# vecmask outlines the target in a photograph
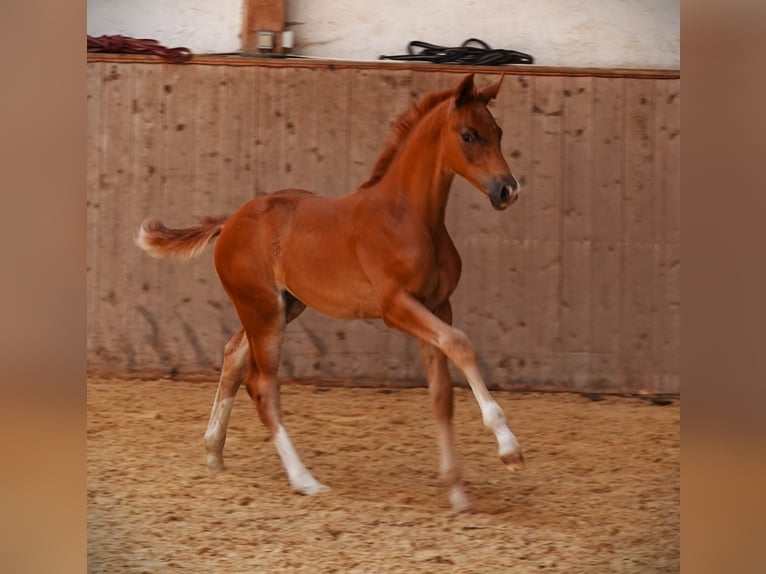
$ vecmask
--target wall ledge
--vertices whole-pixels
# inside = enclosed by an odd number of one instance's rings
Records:
[[[491,74],[502,73],[512,75],[539,76],[595,77],[633,78],[648,79],[680,79],[680,70],[656,69],[553,67],[526,65],[485,66],[467,65],[446,65],[421,62],[377,61],[364,61],[321,59],[302,57],[275,57],[253,56],[237,54],[227,55],[195,55],[184,64],[172,64],[177,65],[242,66],[293,68],[345,69],[377,69],[452,72],[460,73],[475,72]],[[159,56],[131,54],[87,53],[87,63],[140,63],[171,64]]]

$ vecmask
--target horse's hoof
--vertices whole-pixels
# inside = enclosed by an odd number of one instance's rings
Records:
[[[294,490],[299,494],[308,496],[331,490],[328,487],[322,484],[315,485],[304,487]]]
[[[455,490],[450,493],[450,501],[452,508],[455,513],[466,514],[472,513],[473,509],[472,505],[462,490]]]
[[[331,490],[327,486],[320,483],[313,478],[310,480],[303,480],[293,485],[293,490],[297,493],[303,495],[311,495]]]
[[[458,514],[473,514],[474,510],[473,506],[470,502],[466,501],[461,504],[453,504],[452,507],[453,511]]]
[[[523,454],[521,450],[513,452],[500,457],[502,461],[509,470],[514,471],[521,470],[525,468],[525,462]]]
[[[211,473],[217,473],[222,472],[226,470],[226,466],[224,464],[222,459],[212,458],[207,460],[207,464],[208,468]]]

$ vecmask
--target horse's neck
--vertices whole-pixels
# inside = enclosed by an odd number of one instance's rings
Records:
[[[383,181],[395,202],[406,198],[407,209],[431,227],[443,225],[450,188],[455,174],[445,166],[441,143],[440,127],[441,123],[436,116],[423,119],[424,125],[417,126],[392,164],[387,177]]]

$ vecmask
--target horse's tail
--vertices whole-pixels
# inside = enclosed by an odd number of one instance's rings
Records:
[[[143,222],[135,239],[135,243],[150,255],[156,257],[163,257],[167,255],[172,255],[182,260],[186,260],[199,254],[221,231],[229,216],[200,218],[198,225],[181,229],[172,229],[165,226],[159,221],[155,219],[148,219]]]

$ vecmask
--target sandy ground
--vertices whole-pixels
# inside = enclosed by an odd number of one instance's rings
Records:
[[[216,384],[169,381],[137,381],[91,378],[88,383],[88,571],[93,573],[192,572],[197,573],[462,572],[480,573],[521,572],[679,572],[680,403],[658,406],[644,400],[613,397],[598,401],[575,395],[494,393],[525,450],[527,469],[509,474],[496,456],[495,437],[482,426],[477,406],[469,390],[456,390],[457,440],[469,494],[477,512],[465,516],[452,513],[438,474],[435,429],[425,389],[380,390],[283,385],[284,423],[306,465],[331,491],[308,497],[292,494],[275,451],[243,388],[235,401],[225,452],[227,472],[208,474],[202,440]]]

